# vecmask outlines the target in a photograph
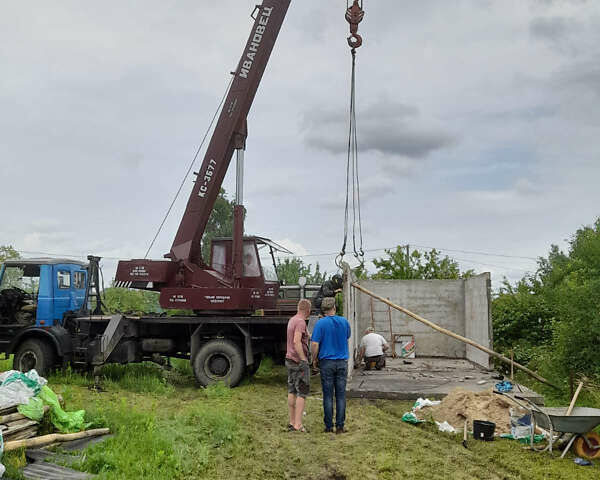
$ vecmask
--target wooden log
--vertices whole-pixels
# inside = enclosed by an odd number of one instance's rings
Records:
[[[5,442],[4,447],[5,452],[25,447],[28,448],[41,446],[57,442],[64,442],[108,434],[110,429],[106,428],[101,428],[99,429],[95,429],[69,434],[52,434],[15,441]]]
[[[437,325],[434,323],[400,306],[395,304],[388,300],[368,290],[356,283],[352,283],[353,287],[375,299],[376,299],[403,313],[439,332],[472,346],[510,365],[511,361],[510,359],[492,350],[469,339]],[[516,362],[511,363],[515,367],[520,369],[535,379],[556,389],[560,388],[554,385],[543,377],[524,366]]]

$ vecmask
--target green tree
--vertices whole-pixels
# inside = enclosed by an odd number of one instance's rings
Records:
[[[0,263],[2,263],[7,260],[12,259],[16,259],[21,258],[19,254],[12,246],[8,245],[2,245],[4,246],[0,246]]]
[[[492,310],[494,347],[496,351],[508,354],[512,349],[515,361],[526,364],[538,354],[537,349],[552,339],[552,324],[556,317],[556,313],[553,303],[540,293],[540,283],[536,282],[534,276],[526,276],[513,286],[505,278],[492,303]]]
[[[231,237],[233,234],[233,212],[235,201],[227,199],[227,194],[225,190],[221,188],[210,216],[202,239],[202,254],[204,261],[208,264],[210,260],[210,251],[212,239],[220,237]]]
[[[470,277],[474,274],[473,270],[469,270],[461,272],[457,262],[446,256],[442,258],[437,250],[433,249],[422,253],[416,249],[407,255],[406,247],[402,246],[397,246],[395,250],[384,250],[387,256],[379,259],[374,259],[373,263],[378,271],[371,278],[378,279],[454,279]]]
[[[25,285],[22,284],[23,273],[22,269],[12,268],[6,270],[0,286],[2,289],[12,287],[16,287],[20,288],[27,287],[31,287],[26,289],[32,291],[37,290],[37,284],[34,285],[33,282],[28,282],[31,284]],[[16,259],[20,258],[20,254],[11,246],[5,245],[0,247],[0,264],[7,260]]]
[[[107,313],[111,314],[116,313],[142,314],[157,313],[161,311],[158,300],[160,296],[158,292],[111,287],[104,290],[103,295],[103,302]]]
[[[513,346],[523,362],[529,360],[532,367],[541,369],[550,377],[564,381],[570,373],[592,376],[600,375],[600,357],[597,352],[600,341],[600,218],[593,225],[582,227],[570,238],[568,253],[562,252],[556,245],[552,245],[547,258],[539,258],[537,272],[533,275],[527,275],[513,287],[505,282],[504,286],[493,300],[492,311],[494,326],[494,345],[501,351]]]
[[[354,276],[357,280],[365,280],[369,278],[369,274],[364,263],[365,262],[361,263],[353,269],[352,268],[352,272]]]
[[[319,285],[325,281],[326,277],[326,272],[321,272],[319,262],[316,263],[314,273],[312,270],[313,266],[311,264],[305,265],[302,259],[295,257],[291,258],[286,258],[284,261],[278,260],[276,271],[278,279],[284,283],[284,285],[297,285],[300,277],[305,277],[308,284]]]
[[[555,369],[565,374],[570,372],[600,375],[600,358],[597,353],[600,342],[600,218],[592,225],[579,228],[569,241],[569,251],[566,256],[554,246],[547,261],[541,263],[539,277],[545,289],[542,293],[554,306],[557,313],[557,320],[553,324],[553,348],[556,355]]]

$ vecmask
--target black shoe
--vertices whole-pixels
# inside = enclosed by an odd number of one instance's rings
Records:
[[[334,432],[333,428],[325,428],[324,431],[324,433],[332,433]]]
[[[336,429],[335,433],[338,434],[347,433],[347,430],[342,427],[343,428],[336,428]]]

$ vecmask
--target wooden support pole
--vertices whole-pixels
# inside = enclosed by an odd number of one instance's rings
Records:
[[[69,434],[52,434],[20,440],[6,442],[4,445],[4,450],[9,451],[24,447],[30,447],[46,445],[56,442],[63,442],[96,436],[104,435],[109,433],[109,428],[101,428],[99,429],[95,429]]]
[[[389,321],[390,339],[390,343],[393,343],[393,336],[392,319],[391,308],[388,304],[388,317]]]
[[[567,410],[566,415],[566,416],[570,416],[575,405],[576,401],[583,386],[583,382],[580,382],[575,393],[572,398],[571,402]]]
[[[506,363],[511,364],[511,360],[503,355],[496,352],[467,338],[450,331],[400,306],[395,304],[388,300],[368,290],[356,283],[352,283],[353,287],[375,299],[380,301],[439,332],[472,346]],[[537,380],[554,388],[558,389],[560,388],[554,385],[544,378],[526,367],[515,362],[512,362],[516,368],[518,368]]]
[[[370,308],[371,324],[371,328],[374,328],[374,314],[373,299],[374,298],[370,297]]]
[[[510,365],[510,374],[511,382],[515,383],[514,382],[514,353],[512,348],[511,347],[510,354],[510,360],[511,364]]]

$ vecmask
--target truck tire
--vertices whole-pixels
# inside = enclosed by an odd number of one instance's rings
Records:
[[[200,385],[205,386],[219,382],[223,382],[228,386],[233,387],[237,385],[243,377],[245,369],[245,363],[243,353],[239,346],[232,341],[223,339],[216,339],[209,341],[200,347],[193,360],[192,367],[196,378]]]
[[[26,372],[32,369],[36,370],[40,376],[47,376],[56,364],[56,352],[53,346],[43,339],[32,338],[24,341],[17,349],[13,359],[13,369],[23,372]]]

